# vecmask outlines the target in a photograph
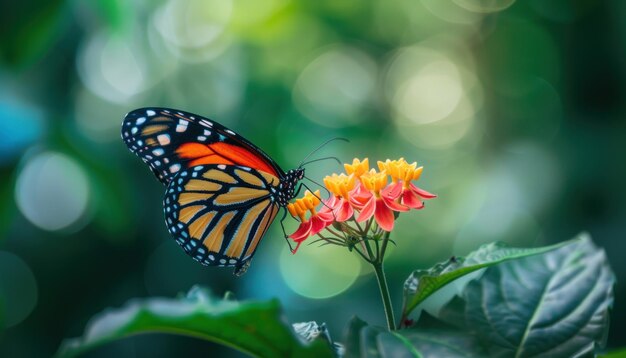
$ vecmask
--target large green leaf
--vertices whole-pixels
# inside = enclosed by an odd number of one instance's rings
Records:
[[[567,242],[545,247],[537,248],[515,248],[509,247],[503,243],[497,242],[484,245],[477,250],[469,254],[466,258],[460,257],[453,257],[447,261],[437,264],[430,269],[414,271],[407,279],[404,284],[403,301],[403,319],[407,317],[415,308],[427,298],[448,284],[462,277],[481,269],[499,264],[506,261],[539,254],[550,251],[568,244]]]
[[[607,333],[609,309],[612,304],[614,277],[603,250],[596,247],[587,236],[553,251],[541,255],[505,263],[487,270],[481,279],[469,283],[463,294],[465,302],[464,314],[466,327],[473,331],[489,348],[490,355],[508,357],[527,357],[531,356],[564,357],[593,355],[596,348],[602,345]]]
[[[193,287],[186,296],[177,299],[157,298],[138,299],[131,301],[121,308],[108,310],[95,317],[88,325],[82,337],[65,341],[57,353],[57,357],[70,357],[111,341],[137,334],[154,332],[180,334],[220,343],[257,357],[334,357],[327,341],[317,339],[307,343],[296,335],[291,326],[283,321],[279,303],[275,300],[264,302],[236,302],[228,299],[220,300],[211,297],[205,289]]]
[[[476,338],[457,329],[447,326],[442,326],[435,328],[417,328],[400,330],[391,332],[384,328],[369,325],[355,317],[349,324],[346,335],[346,349],[345,358],[372,358],[379,357],[384,358],[409,357],[413,358],[430,357],[482,357],[484,353]]]

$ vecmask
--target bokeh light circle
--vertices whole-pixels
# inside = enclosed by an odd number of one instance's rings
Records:
[[[2,313],[0,324],[6,328],[21,323],[32,311],[36,305],[38,297],[38,292],[37,283],[34,274],[26,263],[20,258],[12,253],[4,251],[0,251],[0,310]]]
[[[421,0],[421,4],[432,14],[438,18],[447,22],[455,24],[472,25],[477,24],[482,20],[484,15],[467,9],[458,5],[454,2],[450,0]]]
[[[230,19],[232,11],[232,2],[229,0],[169,0],[155,15],[159,24],[158,28],[165,39],[174,44],[181,47],[203,47],[217,38],[224,30]]]
[[[454,3],[463,8],[470,11],[480,13],[489,13],[496,12],[504,10],[514,4],[516,0],[453,0]]]
[[[78,73],[82,81],[88,89],[100,97],[115,103],[127,103],[131,101],[138,95],[145,91],[161,80],[164,75],[168,73],[172,66],[171,62],[165,61],[162,55],[154,56],[145,40],[145,35],[138,30],[126,36],[121,36],[105,30],[101,30],[86,38],[85,42],[79,49],[77,60]]]
[[[345,291],[355,282],[361,271],[361,263],[356,256],[352,255],[344,248],[332,245],[320,246],[316,245],[308,246],[304,244],[294,256],[285,245],[280,256],[280,268],[282,277],[285,282],[293,291],[302,296],[317,299],[331,298]]]
[[[18,208],[27,219],[35,225],[45,230],[51,231],[63,229],[75,223],[85,214],[89,200],[89,185],[87,175],[84,170],[75,160],[64,154],[50,151],[41,153],[29,159],[18,176],[15,189],[15,197]]]
[[[409,77],[394,97],[393,102],[394,107],[406,118],[418,124],[424,124],[434,122],[443,119],[452,113],[459,103],[463,94],[463,90],[459,74],[456,67],[452,62],[444,60],[430,62],[421,67],[416,73]]]
[[[475,122],[475,116],[483,102],[482,87],[471,69],[472,65],[470,58],[463,62],[456,62],[451,59],[461,57],[465,52],[463,47],[458,45],[456,39],[442,38],[434,44],[432,40],[397,50],[390,58],[385,77],[384,87],[386,98],[389,103],[398,134],[417,147],[442,150],[450,147],[460,141],[470,133]]]
[[[328,127],[341,127],[359,123],[365,117],[358,115],[370,102],[375,88],[377,68],[375,62],[365,53],[356,49],[337,45],[329,48],[310,62],[299,75],[293,91],[294,102],[299,111],[315,122]]]

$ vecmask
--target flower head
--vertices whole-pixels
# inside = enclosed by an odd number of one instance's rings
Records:
[[[360,206],[361,212],[356,221],[361,222],[369,220],[373,215],[380,228],[386,231],[391,231],[394,225],[395,217],[393,211],[400,212],[407,211],[410,209],[394,201],[395,198],[390,196],[386,189],[388,181],[387,174],[384,170],[380,172],[376,172],[373,168],[369,173],[361,175],[361,182],[363,186],[368,192],[353,201],[358,206]]]
[[[341,197],[345,199],[349,199],[349,195],[350,191],[354,188],[356,182],[356,178],[354,174],[347,175],[343,173],[339,175],[334,173],[330,176],[326,176],[323,181],[326,187],[333,195],[337,197]]]
[[[396,198],[400,198],[400,203],[413,209],[422,209],[424,206],[423,199],[430,199],[437,196],[415,186],[412,182],[419,179],[423,171],[423,167],[417,167],[417,162],[409,163],[402,158],[397,161],[378,162],[378,167],[383,167],[393,173],[392,176],[394,184],[389,187],[388,192],[389,196]]]
[[[354,188],[357,180],[353,174],[348,175],[342,174],[338,175],[334,174],[331,176],[326,176],[324,179],[324,183],[326,187],[333,196],[324,202],[325,206],[322,210],[328,209],[332,212],[337,222],[344,222],[351,218],[354,214],[354,210],[350,202],[351,195],[350,194]]]
[[[299,219],[301,223],[297,230],[288,236],[298,244],[294,252],[304,240],[325,230],[325,234],[320,236],[320,240],[335,244],[354,247],[354,237],[380,237],[383,231],[392,231],[398,212],[405,212],[411,209],[420,209],[424,206],[422,200],[434,198],[434,194],[429,193],[419,188],[412,183],[420,178],[423,168],[417,166],[417,162],[409,163],[403,158],[376,162],[380,171],[370,169],[368,157],[362,160],[355,158],[351,164],[344,164],[346,173],[334,174],[325,177],[323,181],[330,194],[329,198],[321,200],[319,190],[314,193],[306,192],[304,196],[287,206],[291,215]],[[320,204],[324,205],[319,211],[315,210]],[[334,229],[327,228],[334,223]],[[367,222],[364,226],[358,223]],[[371,225],[374,221],[379,225]]]
[[[360,178],[362,174],[367,173],[369,170],[369,159],[367,158],[363,159],[362,161],[357,158],[354,158],[352,164],[344,164],[344,168],[347,174],[353,174],[356,178]]]
[[[298,218],[301,222],[298,228],[293,234],[289,235],[297,244],[296,248],[292,251],[295,253],[303,240],[310,236],[315,235],[331,224],[333,219],[332,214],[327,213],[317,212],[316,208],[321,202],[319,189],[314,194],[307,190],[303,198],[298,199],[293,203],[287,204],[287,209],[292,216]],[[305,217],[308,211],[310,215],[308,219]]]

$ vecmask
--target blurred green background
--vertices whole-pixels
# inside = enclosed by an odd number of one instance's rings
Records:
[[[94,1],[30,0],[0,3],[0,315],[2,322],[0,357],[50,356],[64,337],[78,336],[91,315],[132,298],[158,295],[173,296],[199,282],[220,295],[231,289],[239,299],[280,298],[288,321],[325,321],[337,339],[352,314],[382,326],[385,317],[370,270],[342,248],[303,246],[295,257],[289,253],[277,223],[269,230],[246,276],[236,279],[229,269],[205,268],[188,258],[168,234],[162,218],[161,200],[164,190],[145,165],[129,152],[118,135],[124,113],[141,106],[167,106],[208,116],[239,132],[270,154],[285,170],[293,167],[323,140],[341,135],[352,142],[329,144],[318,156],[334,155],[345,161],[364,156],[373,161],[402,157],[425,166],[420,186],[439,195],[422,211],[401,216],[393,236],[399,247],[389,254],[387,266],[393,297],[399,305],[401,284],[410,271],[469,251],[484,243],[499,239],[518,246],[548,245],[587,230],[607,252],[618,279],[608,345],[613,348],[626,344],[626,288],[626,189],[625,182],[626,1],[465,0],[311,1],[269,0],[98,0]],[[154,335],[131,338],[94,352],[93,357],[238,354],[217,346],[187,338]],[[330,161],[309,165],[307,174],[318,180],[341,169]],[[294,230],[298,223],[290,220],[287,229]]]

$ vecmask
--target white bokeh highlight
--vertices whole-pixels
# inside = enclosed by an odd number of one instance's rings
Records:
[[[86,172],[76,161],[65,154],[50,151],[41,153],[29,159],[19,174],[15,188],[15,197],[17,205],[22,214],[32,223],[43,230],[54,231],[66,228],[77,222],[86,212],[89,201],[89,184]]]

